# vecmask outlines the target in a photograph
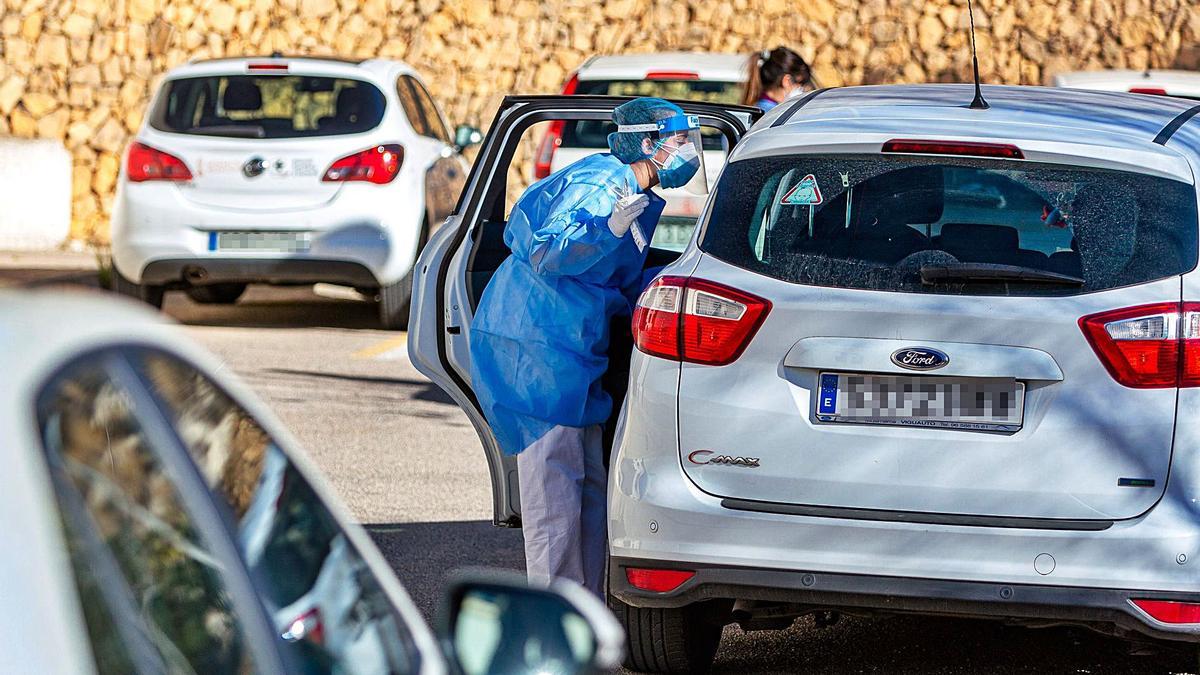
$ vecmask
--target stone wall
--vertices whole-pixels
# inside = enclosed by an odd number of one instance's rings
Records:
[[[272,53],[403,58],[421,71],[453,122],[487,124],[505,92],[556,92],[569,72],[592,54],[665,50],[751,51],[784,43],[813,61],[821,85],[962,80],[970,74],[965,0],[500,0],[0,0],[5,4],[0,26],[0,135],[60,139],[74,156],[72,237],[104,242],[121,152],[140,122],[148,98],[163,71],[191,59]],[[1200,32],[1200,5],[1193,0],[976,0],[976,18],[982,73],[987,82],[1039,84],[1054,71],[1089,68],[1197,67]]]

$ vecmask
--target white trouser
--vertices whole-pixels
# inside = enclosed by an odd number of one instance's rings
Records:
[[[527,571],[530,580],[558,577],[576,581],[602,598],[607,549],[606,516],[606,473],[603,465],[602,428],[597,425],[584,428],[556,426],[517,456],[522,522]]]

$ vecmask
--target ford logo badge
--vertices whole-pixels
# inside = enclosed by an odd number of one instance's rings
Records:
[[[931,348],[923,347],[910,347],[895,351],[891,356],[892,362],[898,366],[908,369],[925,371],[938,369],[947,365],[951,359],[944,353]]]

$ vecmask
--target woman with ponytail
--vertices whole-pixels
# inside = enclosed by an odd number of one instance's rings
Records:
[[[747,86],[742,101],[744,105],[755,105],[765,112],[771,109],[792,95],[814,87],[810,67],[799,54],[781,45],[773,50],[765,50],[752,54],[749,60]]]

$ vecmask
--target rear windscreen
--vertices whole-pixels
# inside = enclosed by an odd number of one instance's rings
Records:
[[[151,116],[151,126],[162,131],[210,136],[253,138],[287,138],[340,135],[364,132],[378,126],[384,114],[385,100],[383,93],[372,84],[354,79],[310,76],[244,75],[228,75],[169,80]]]
[[[1194,186],[1173,180],[1124,172],[1014,161],[879,155],[881,156],[792,156],[746,160],[725,166],[701,242],[702,250],[740,267],[790,282],[821,286],[885,291],[993,295],[1068,295],[1143,283],[1185,273],[1197,265],[1197,204]],[[977,273],[1002,269],[1002,278],[980,280]],[[1013,279],[1014,274],[1043,277],[1038,283]]]
[[[698,80],[580,80],[574,92],[581,95],[648,96],[670,99],[699,101],[726,104],[740,104],[744,86],[741,82],[704,81]],[[578,121],[565,123],[562,145],[566,147],[597,149],[607,148],[607,135],[616,130],[615,125],[607,121]],[[701,130],[705,150],[724,150],[722,134],[715,129],[705,128]]]

